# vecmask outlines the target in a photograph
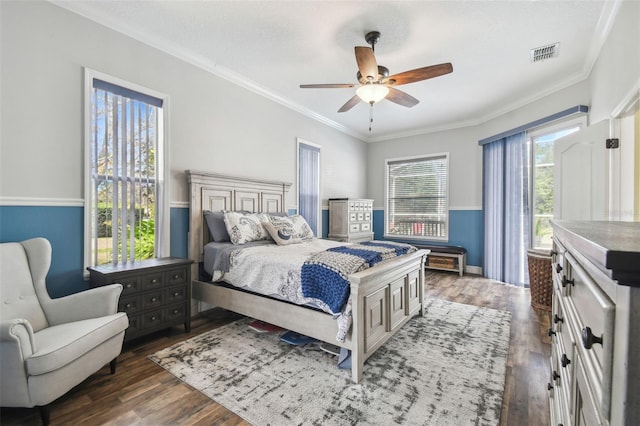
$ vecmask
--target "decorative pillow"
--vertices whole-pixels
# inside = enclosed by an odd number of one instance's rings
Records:
[[[269,222],[268,215],[261,213],[251,213],[247,214],[240,212],[224,211],[224,222],[232,243],[235,244],[244,244],[247,242],[267,239],[271,238],[263,226],[263,222]]]
[[[301,243],[303,241],[298,237],[296,236],[292,225],[286,221],[277,221],[277,223],[267,222],[263,223],[264,227],[270,235],[273,240],[279,245],[285,245]]]
[[[314,238],[314,234],[313,231],[306,221],[302,215],[297,214],[288,217],[293,222],[293,227],[298,237],[304,240],[309,240]]]
[[[230,241],[230,237],[225,225],[224,218],[224,213],[221,211],[215,211],[215,212],[207,210],[203,212],[205,220],[208,226],[209,231],[213,241],[218,242],[226,242]]]

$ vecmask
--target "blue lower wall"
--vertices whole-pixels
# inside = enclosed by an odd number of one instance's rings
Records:
[[[52,248],[51,266],[47,278],[47,288],[51,297],[56,298],[88,289],[90,284],[83,279],[84,207],[16,206],[0,206],[0,242],[20,241],[37,237],[44,237],[50,241]],[[188,208],[171,208],[170,215],[170,236],[171,240],[170,255],[178,257],[187,257],[188,251],[188,233],[189,221]]]
[[[48,238],[52,246],[52,259],[46,285],[52,298],[60,297],[88,289],[88,282],[83,279],[83,245],[84,211],[82,207],[20,206],[0,206],[0,242],[20,241],[36,237]],[[468,265],[481,266],[483,262],[483,229],[482,210],[450,210],[450,237],[447,244],[464,246],[468,250],[467,261]],[[189,208],[170,208],[170,256],[188,257]],[[373,227],[375,238],[382,241],[384,226],[384,210],[375,210],[373,216]],[[327,238],[329,215],[328,210],[322,210],[323,238]]]
[[[435,244],[444,244],[461,246],[467,249],[467,265],[482,267],[483,262],[483,243],[484,239],[483,228],[483,215],[481,210],[450,210],[449,240],[446,242],[425,240],[424,243]],[[374,210],[373,215],[373,224],[374,238],[378,240],[384,240],[384,210]],[[323,238],[327,237],[328,232],[329,214],[328,210],[323,210],[322,214],[323,224]],[[406,241],[410,243],[413,241]]]

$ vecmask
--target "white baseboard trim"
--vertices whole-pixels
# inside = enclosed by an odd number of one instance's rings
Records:
[[[482,267],[478,266],[471,266],[467,265],[465,268],[465,272],[467,273],[480,275],[482,276],[483,275],[482,271]]]

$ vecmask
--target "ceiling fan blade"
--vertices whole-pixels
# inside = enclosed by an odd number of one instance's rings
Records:
[[[355,84],[302,84],[298,87],[303,88],[351,88],[355,86]]]
[[[345,112],[349,110],[354,107],[354,106],[360,102],[360,98],[356,95],[355,95],[342,106],[338,111],[339,112]]]
[[[385,83],[391,85],[401,85],[420,81],[440,76],[446,74],[453,72],[452,63],[444,63],[436,65],[420,68],[404,72],[389,76]]]
[[[378,81],[378,67],[372,48],[367,47],[355,46],[355,54],[358,67],[361,75],[368,81]]]
[[[409,108],[414,106],[419,103],[419,100],[408,94],[400,90],[389,87],[389,92],[386,97],[386,99],[399,105],[404,106]]]

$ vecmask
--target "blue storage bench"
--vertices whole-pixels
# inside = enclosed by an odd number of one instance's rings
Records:
[[[420,249],[428,249],[430,252],[427,259],[426,268],[437,270],[451,271],[458,272],[460,276],[463,276],[466,265],[466,256],[467,250],[463,247],[459,246],[441,245],[433,245],[411,244]]]

